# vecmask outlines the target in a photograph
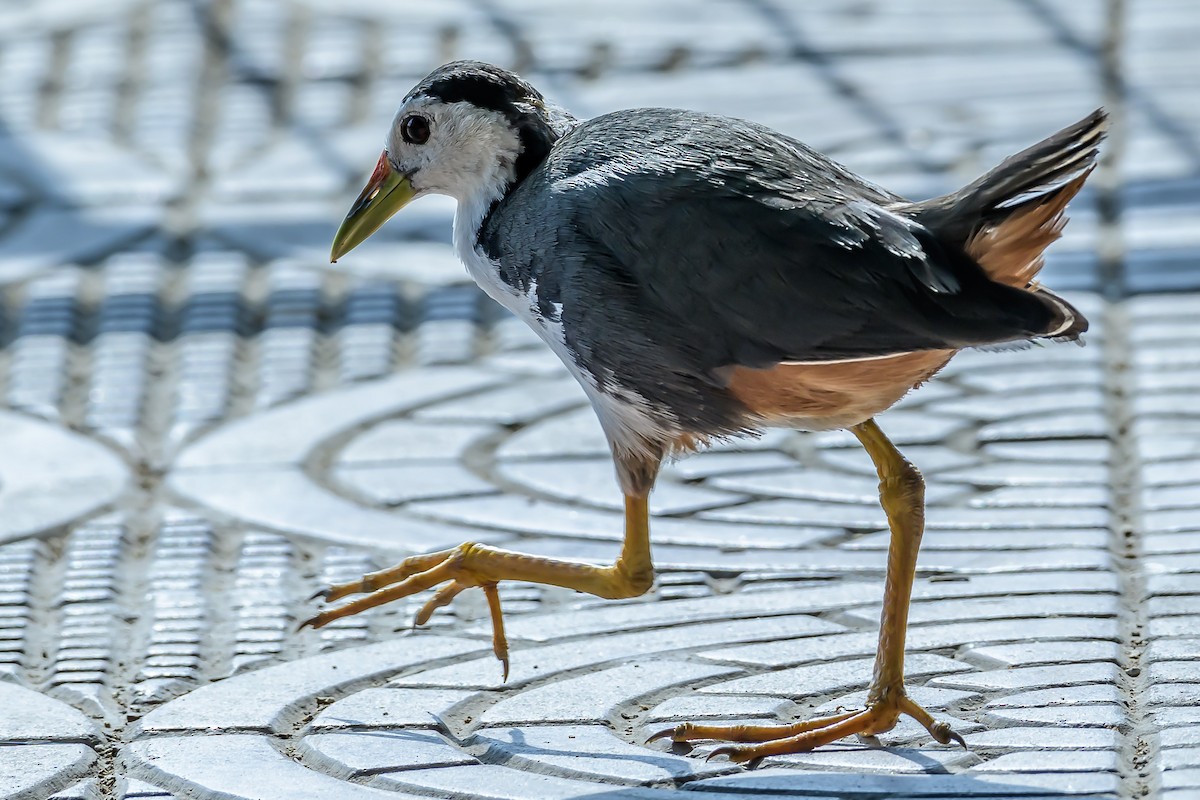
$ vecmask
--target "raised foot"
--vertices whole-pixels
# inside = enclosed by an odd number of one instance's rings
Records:
[[[414,626],[424,625],[436,610],[447,605],[466,588],[478,587],[483,590],[488,603],[493,627],[493,651],[502,664],[505,680],[509,670],[508,646],[496,580],[481,570],[472,568],[479,545],[465,543],[456,548],[407,558],[394,567],[365,575],[359,580],[323,588],[309,598],[332,602],[354,594],[366,595],[336,608],[326,610],[304,621],[299,628],[320,628],[335,620],[357,614],[368,609],[416,594],[444,583],[415,615]]]
[[[655,733],[648,741],[669,737],[676,742],[707,740],[746,743],[725,745],[715,749],[707,755],[707,759],[725,755],[735,763],[751,762],[770,756],[807,752],[850,735],[873,735],[891,730],[902,714],[914,717],[938,743],[947,744],[953,741],[966,748],[966,742],[945,723],[935,720],[930,713],[907,697],[902,690],[869,702],[864,709],[805,721],[789,725],[710,725],[687,723]]]
[[[359,580],[321,590],[315,596],[330,602],[355,594],[366,594],[339,607],[324,611],[305,621],[301,626],[319,628],[337,619],[353,615],[374,607],[440,586],[415,616],[415,625],[425,624],[435,610],[448,604],[465,589],[477,586],[484,591],[489,606],[493,628],[493,651],[504,666],[505,679],[508,672],[508,647],[497,584],[503,579],[560,586],[608,598],[634,597],[650,589],[654,577],[647,549],[638,548],[634,557],[628,557],[624,550],[616,565],[605,567],[571,561],[531,556],[474,543],[467,543],[448,550],[409,557],[394,567],[365,575]],[[638,498],[635,519],[644,523],[645,501]],[[646,540],[643,524],[640,538]]]

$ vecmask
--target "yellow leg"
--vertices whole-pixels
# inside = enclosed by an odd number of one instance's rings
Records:
[[[447,604],[466,587],[482,587],[488,600],[493,626],[493,649],[507,671],[508,654],[497,584],[502,579],[555,585],[611,599],[639,596],[650,589],[654,576],[649,540],[649,517],[647,496],[625,495],[625,536],[619,557],[612,566],[598,566],[581,562],[531,556],[475,543],[465,543],[453,549],[410,557],[393,567],[363,576],[360,580],[327,588],[314,595],[328,602],[359,593],[368,593],[363,597],[316,615],[300,625],[319,628],[335,620],[444,584],[417,614],[416,623],[423,624],[436,609]]]
[[[708,739],[756,744],[723,746],[715,750],[708,756],[725,755],[737,762],[751,761],[772,755],[805,752],[852,734],[872,735],[892,730],[902,713],[915,718],[940,743],[956,742],[966,747],[964,741],[943,722],[939,722],[907,696],[904,685],[904,657],[907,622],[917,558],[924,527],[924,483],[918,470],[900,454],[871,419],[851,429],[874,461],[880,481],[880,497],[891,531],[879,640],[874,670],[864,710],[789,725],[769,726],[684,724],[653,735],[652,739],[669,735],[675,742]]]

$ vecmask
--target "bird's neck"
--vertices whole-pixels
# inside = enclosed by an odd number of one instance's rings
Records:
[[[514,185],[509,180],[486,185],[482,185],[475,191],[458,199],[453,229],[454,244],[457,254],[478,281],[477,270],[483,265],[476,263],[487,258],[479,252],[479,234],[488,217]]]

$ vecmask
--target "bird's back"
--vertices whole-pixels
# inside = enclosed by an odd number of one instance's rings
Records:
[[[543,163],[495,207],[479,231],[478,247],[497,264],[499,280],[529,300],[535,315],[561,326],[566,351],[603,383],[606,375],[620,376],[622,388],[683,429],[728,432],[746,427],[749,404],[730,381],[787,366],[814,382],[812,366],[850,360],[883,360],[1045,335],[1077,336],[1087,322],[1054,296],[995,281],[984,268],[989,246],[978,237],[985,223],[1003,230],[1005,198],[990,198],[990,221],[944,212],[954,203],[912,204],[860,178],[802,143],[751,122],[695,112],[664,109],[636,109],[606,115],[581,123],[560,139]],[[1079,187],[1094,154],[1094,122],[1053,145],[1059,150],[1082,141],[1068,165],[1038,192],[1035,164],[1008,165],[1003,178],[1025,172],[1012,211],[1054,205],[1048,213],[1031,214],[1037,255],[1061,227],[1061,207]],[[921,355],[933,368],[895,373],[908,383],[886,394],[889,404],[945,361]],[[1031,163],[1047,154],[1030,152]],[[974,183],[975,196],[988,196]]]

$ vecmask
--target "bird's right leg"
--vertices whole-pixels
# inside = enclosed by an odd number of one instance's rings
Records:
[[[436,608],[446,605],[465,588],[482,587],[488,601],[493,624],[493,649],[507,672],[508,654],[499,597],[495,585],[503,579],[559,586],[609,599],[636,597],[650,590],[654,577],[649,541],[648,496],[625,494],[625,538],[618,559],[609,567],[574,561],[532,556],[476,543],[465,543],[452,549],[409,557],[393,567],[365,575],[359,580],[326,588],[316,595],[328,602],[359,593],[368,594],[341,606],[321,612],[301,625],[319,628],[333,621],[444,584],[417,614],[416,624],[425,623]]]

